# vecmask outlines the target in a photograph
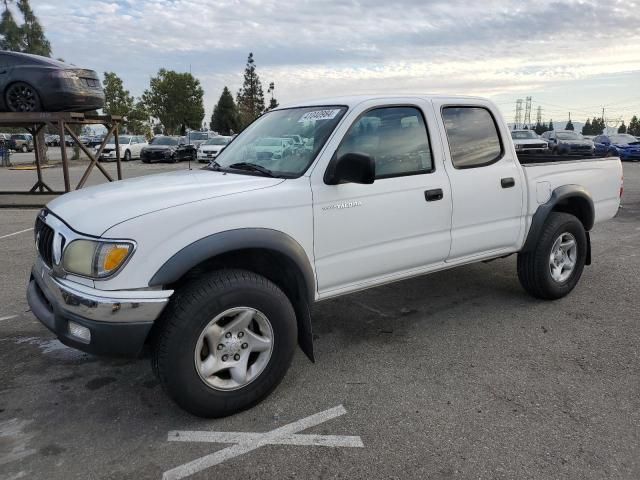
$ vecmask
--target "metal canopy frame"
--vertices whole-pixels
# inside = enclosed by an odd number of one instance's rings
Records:
[[[73,112],[11,112],[7,113],[0,113],[0,127],[22,127],[33,137],[37,180],[28,192],[8,191],[2,191],[1,194],[18,194],[22,193],[35,194],[59,194],[71,191],[71,187],[69,175],[69,162],[66,149],[65,135],[69,134],[79,147],[89,158],[90,162],[75,189],[83,188],[94,166],[111,182],[115,181],[98,160],[110,136],[114,136],[116,150],[117,180],[122,180],[122,173],[119,143],[119,127],[122,121],[122,116],[102,115],[95,115]],[[61,192],[56,192],[43,181],[42,174],[42,160],[41,155],[44,151],[38,143],[38,134],[47,126],[57,131],[60,137],[60,144],[65,190]],[[75,132],[71,129],[70,125],[93,125],[97,124],[105,126],[107,133],[97,151],[93,153],[84,145],[80,141]]]

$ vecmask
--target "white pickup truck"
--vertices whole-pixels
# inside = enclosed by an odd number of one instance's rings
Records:
[[[591,256],[589,232],[595,224],[616,216],[622,193],[622,170],[619,158],[576,159],[520,165],[509,131],[494,103],[480,98],[426,96],[359,96],[307,102],[267,112],[230,143],[212,163],[201,169],[145,176],[75,191],[54,200],[37,216],[35,230],[37,257],[26,294],[33,313],[67,345],[99,355],[137,355],[149,345],[154,369],[169,395],[188,412],[207,417],[225,416],[249,407],[266,397],[285,376],[297,343],[313,361],[310,307],[318,301],[452,267],[517,254],[518,277],[526,292],[549,301],[567,295],[576,285]],[[307,146],[276,158],[254,148],[265,138],[284,138],[298,134]]]

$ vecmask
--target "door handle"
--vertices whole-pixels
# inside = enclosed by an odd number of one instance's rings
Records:
[[[438,189],[434,189],[425,191],[425,200],[428,202],[441,200],[443,197],[443,190],[439,188]]]
[[[502,188],[510,188],[515,186],[515,181],[513,177],[508,177],[506,178],[502,178],[501,180],[501,184]]]

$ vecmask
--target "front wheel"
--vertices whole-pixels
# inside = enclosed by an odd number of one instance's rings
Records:
[[[165,311],[156,331],[152,359],[152,365],[167,393],[179,405],[192,414],[212,418],[226,416],[251,407],[266,397],[282,380],[292,360],[297,338],[297,325],[294,310],[288,298],[277,286],[262,276],[243,270],[221,270],[192,280],[178,291]]]
[[[526,291],[535,297],[543,299],[556,299],[564,297],[573,290],[580,278],[586,261],[587,245],[586,233],[582,224],[575,216],[566,213],[552,212],[544,225],[539,239],[532,251],[518,253],[517,267],[519,280]]]
[[[123,159],[125,162],[129,162],[131,159],[131,153],[128,149],[127,151],[125,151],[124,159]]]
[[[23,145],[21,148],[22,153],[27,153],[28,151],[28,149],[27,145]]]

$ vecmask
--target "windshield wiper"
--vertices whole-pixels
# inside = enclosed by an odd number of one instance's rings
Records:
[[[219,171],[221,170],[221,166],[220,165],[216,160],[212,160],[207,166],[207,168],[215,171]]]
[[[240,170],[242,170],[258,172],[266,176],[275,177],[276,175],[269,169],[259,165],[247,162],[240,162],[229,165],[229,168]]]

